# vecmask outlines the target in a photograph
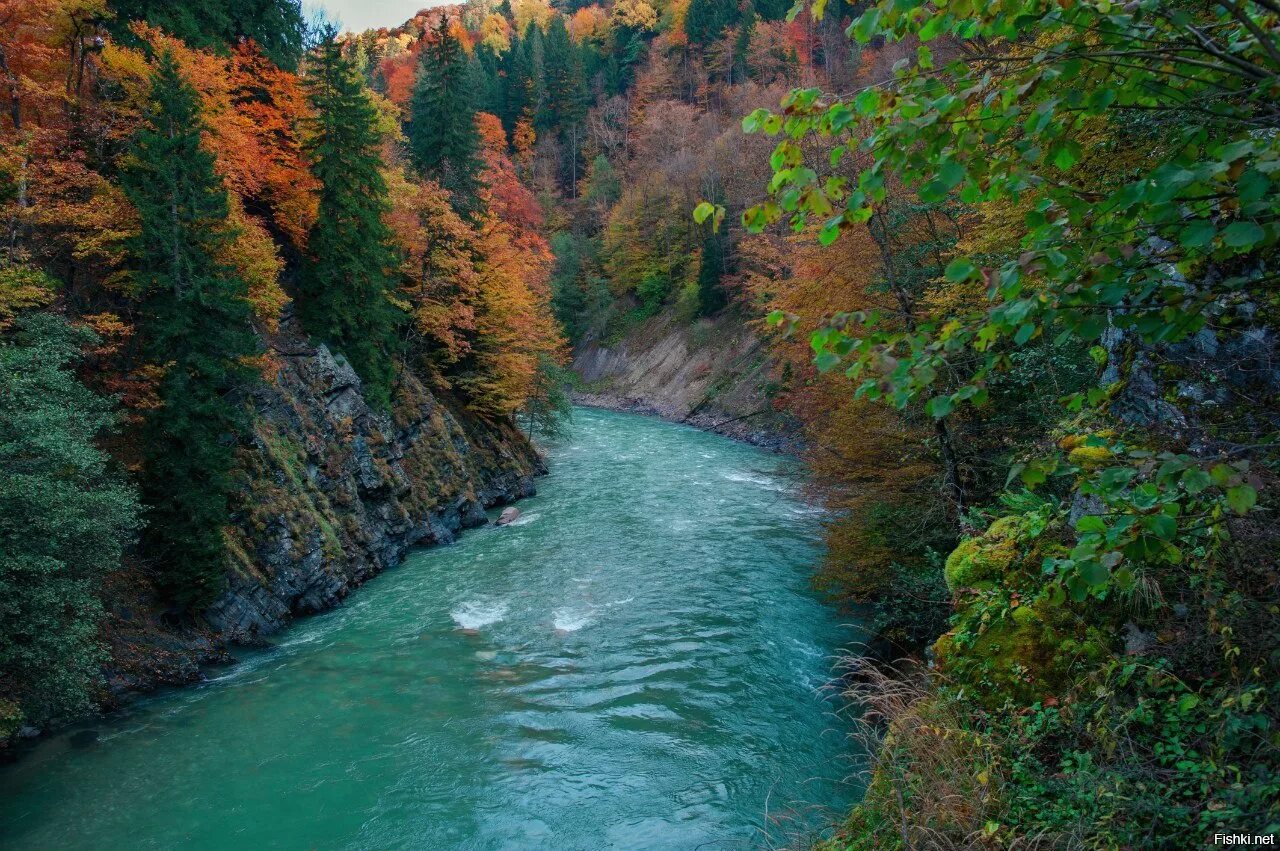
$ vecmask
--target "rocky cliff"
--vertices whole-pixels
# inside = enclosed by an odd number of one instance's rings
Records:
[[[776,388],[772,375],[773,365],[763,344],[740,317],[727,312],[716,318],[690,324],[668,314],[655,316],[618,340],[589,339],[575,349],[573,368],[581,384],[573,396],[579,404],[656,415],[777,451],[791,452],[799,448],[799,424],[775,409],[771,399]]]
[[[111,652],[104,705],[118,704],[137,691],[198,679],[200,664],[226,660],[228,644],[255,642],[285,626],[293,617],[322,611],[339,603],[352,589],[402,560],[409,548],[451,542],[460,530],[488,522],[484,510],[534,493],[533,477],[545,471],[535,449],[512,424],[485,422],[407,373],[402,375],[391,413],[373,411],[362,397],[360,379],[344,359],[306,340],[289,320],[269,342],[270,378],[254,389],[250,403],[253,427],[239,453],[241,486],[228,536],[229,563],[225,590],[195,622],[170,617],[160,609],[145,580],[131,570],[113,578],[108,587],[105,635]]]

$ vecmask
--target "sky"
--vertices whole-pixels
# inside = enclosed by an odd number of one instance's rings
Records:
[[[330,18],[339,21],[343,30],[356,31],[379,27],[393,27],[403,23],[423,8],[445,4],[456,0],[307,0],[304,4],[304,10],[308,12],[316,8],[325,8]]]

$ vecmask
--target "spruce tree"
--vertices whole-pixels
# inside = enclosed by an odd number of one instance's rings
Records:
[[[331,31],[314,55],[306,78],[309,97],[315,112],[306,149],[321,188],[317,219],[310,232],[296,299],[299,318],[307,332],[343,354],[363,380],[367,399],[376,407],[389,409],[395,374],[393,358],[402,312],[390,301],[398,259],[391,232],[383,217],[389,208],[387,185],[383,179],[377,111],[352,63],[343,57]]]
[[[544,57],[547,98],[542,117],[546,128],[565,129],[585,117],[587,96],[580,53],[570,38],[562,15],[552,17],[545,39]]]
[[[198,94],[181,76],[172,56],[165,54],[151,79],[150,103],[142,126],[133,136],[121,185],[140,215],[140,231],[130,244],[140,304],[140,330],[148,360],[164,367],[158,390],[162,405],[148,415],[144,430],[143,498],[147,508],[146,550],[156,567],[159,587],[180,607],[193,607],[209,601],[225,574],[223,531],[228,522],[235,435],[243,424],[243,411],[233,394],[254,376],[244,360],[256,350],[245,283],[234,270],[217,259],[232,234],[227,223],[228,199],[211,154],[201,147],[202,121]]]
[[[475,124],[474,95],[468,84],[473,77],[468,71],[468,61],[457,38],[450,32],[443,19],[422,51],[411,102],[411,119],[407,130],[414,161],[421,175],[435,180],[450,192],[452,207],[465,218],[475,220],[484,209],[479,195],[480,187],[479,134]]]
[[[690,43],[703,48],[720,38],[726,28],[733,26],[738,22],[740,15],[738,5],[732,0],[691,0],[685,19],[685,31]]]
[[[725,270],[726,254],[725,237],[723,233],[708,229],[704,238],[697,282],[698,298],[698,316],[709,316],[724,308],[727,303],[727,297],[721,282]]]
[[[305,26],[301,6],[297,0],[202,0],[198,2],[174,2],[170,0],[109,0],[118,22],[117,31],[127,40],[135,39],[127,26],[130,21],[143,20],[196,47],[217,48],[235,44],[240,38],[252,38],[270,59],[281,67],[290,70],[295,69],[303,51]]]
[[[531,69],[526,44],[518,34],[512,37],[511,47],[503,56],[501,62],[501,72],[505,82],[505,96],[500,117],[508,137],[512,138],[517,122],[526,115],[532,90]]]

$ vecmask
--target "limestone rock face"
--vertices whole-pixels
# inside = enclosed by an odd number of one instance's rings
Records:
[[[453,400],[438,397],[412,375],[402,374],[392,412],[372,410],[363,398],[360,379],[347,362],[323,345],[313,345],[288,318],[269,343],[276,374],[253,389],[250,401],[252,432],[243,436],[238,454],[239,491],[233,500],[226,588],[195,623],[173,623],[133,586],[118,606],[109,601],[107,640],[115,658],[107,668],[107,679],[117,697],[155,685],[199,678],[198,663],[224,659],[228,643],[254,643],[284,627],[293,617],[330,609],[363,582],[400,562],[411,547],[451,542],[460,530],[487,524],[485,509],[534,494],[534,477],[546,471],[541,458],[519,430],[506,423],[485,423]]]
[[[496,525],[503,526],[511,524],[521,516],[520,510],[513,505],[504,509],[496,522]]]
[[[802,448],[799,422],[775,409],[770,396],[774,365],[763,342],[736,316],[701,320],[693,326],[669,312],[648,319],[620,340],[585,340],[575,349],[573,366],[581,385],[572,395],[577,403],[593,407],[654,415],[780,452],[795,452]]]

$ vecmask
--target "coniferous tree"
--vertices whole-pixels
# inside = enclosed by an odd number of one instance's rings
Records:
[[[204,0],[186,3],[169,0],[111,0],[110,5],[116,13],[123,33],[129,35],[123,25],[133,20],[143,20],[197,47],[220,47],[233,45],[242,37],[254,40],[268,57],[279,66],[291,70],[296,67],[303,51],[305,29],[301,7],[297,0]]]
[[[587,95],[580,52],[570,38],[562,15],[555,15],[548,28],[545,44],[545,68],[547,97],[544,118],[548,129],[558,131],[564,143],[564,159],[561,166],[562,182],[576,196],[578,180],[581,174],[580,151],[584,137],[581,125],[586,115]]]
[[[532,88],[531,69],[527,49],[527,43],[517,35],[513,37],[511,47],[502,58],[502,73],[505,80],[505,97],[500,117],[509,139],[513,136],[517,123],[526,116],[530,104]]]
[[[224,573],[223,529],[227,524],[235,434],[243,423],[243,411],[232,395],[254,375],[244,362],[255,351],[246,284],[232,268],[217,259],[234,235],[227,224],[228,198],[211,154],[201,147],[202,122],[198,94],[181,76],[171,55],[162,56],[151,81],[151,100],[144,125],[134,134],[121,184],[140,215],[140,231],[130,244],[140,300],[140,329],[148,358],[165,369],[158,391],[163,405],[150,413],[145,424],[143,494],[148,509],[147,550],[154,558],[160,587],[181,607],[205,604],[218,589]]]
[[[422,52],[413,92],[408,136],[415,164],[422,175],[435,180],[450,192],[452,206],[462,217],[474,220],[482,210],[479,175],[482,168],[478,157],[479,134],[475,124],[474,94],[469,88],[468,61],[457,38],[450,32],[443,19]]]
[[[697,280],[698,296],[698,315],[709,316],[724,308],[727,303],[727,297],[721,282],[725,269],[726,256],[725,245],[725,237],[723,233],[708,229],[703,241],[701,261]]]
[[[368,400],[376,407],[389,408],[394,375],[393,354],[402,313],[390,300],[398,258],[390,229],[383,218],[389,207],[387,186],[383,178],[377,111],[353,65],[342,55],[331,31],[316,53],[307,78],[308,93],[315,112],[307,147],[320,188],[318,216],[310,232],[296,301],[299,317],[308,333],[332,345],[345,356],[363,380]]]
[[[545,37],[544,58],[546,86],[546,102],[542,117],[544,127],[564,130],[585,117],[587,96],[580,54],[570,38],[562,15],[557,15],[552,18]]]
[[[527,66],[527,96],[523,113],[533,118],[539,124],[546,108],[547,97],[545,55],[545,36],[535,21],[530,21],[526,27],[522,42],[525,52],[525,62]]]
[[[734,0],[690,0],[685,22],[685,31],[690,43],[704,48],[721,37],[725,29],[736,24],[740,15],[738,7]]]

